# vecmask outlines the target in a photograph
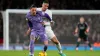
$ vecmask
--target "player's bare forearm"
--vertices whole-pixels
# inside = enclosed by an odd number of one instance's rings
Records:
[[[85,32],[86,35],[89,35],[89,32],[90,28],[88,27]]]
[[[30,34],[31,30],[31,28],[28,28],[28,29],[25,34],[25,36],[28,36]]]
[[[75,31],[75,33],[78,33],[78,28],[76,28]]]
[[[78,28],[76,28],[74,32],[74,36],[78,36]]]
[[[86,30],[87,34],[89,32],[90,28],[89,26]]]

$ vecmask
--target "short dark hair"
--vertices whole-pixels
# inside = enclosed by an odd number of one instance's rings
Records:
[[[36,8],[36,7],[33,3],[30,7],[30,10],[32,8]]]
[[[48,0],[44,0],[43,3],[48,3],[49,5],[49,1]]]

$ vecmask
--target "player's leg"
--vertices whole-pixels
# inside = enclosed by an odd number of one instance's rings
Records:
[[[77,41],[76,48],[77,51],[78,49],[78,48],[80,45],[81,38],[79,37]]]
[[[48,40],[45,40],[44,43],[44,50],[42,51],[46,52],[48,47]]]
[[[43,51],[38,54],[41,56],[41,54],[42,52],[43,56],[47,56],[47,53],[46,53],[48,46],[48,40],[46,40],[42,43],[44,43],[44,46]]]
[[[40,38],[43,43],[44,43],[44,47],[42,53],[46,56],[47,54],[46,53],[48,46],[48,41],[47,36],[44,32],[40,32],[42,33],[39,33]],[[40,53],[41,53],[41,52],[40,51]]]
[[[35,33],[32,32],[30,36],[30,40],[29,49],[30,52],[29,53],[30,56],[34,56],[34,47],[35,37]]]
[[[90,50],[94,50],[93,49],[89,41],[86,41],[86,45],[87,43],[90,48]]]
[[[62,51],[61,45],[54,33],[51,28],[52,27],[47,27],[46,29],[45,27],[47,37],[49,38],[47,39],[51,39],[51,40],[55,45],[56,43],[56,46],[58,50],[61,55],[61,56],[65,56]]]
[[[56,37],[55,35],[54,38],[53,36],[51,40],[55,45],[56,43],[57,50],[58,48],[59,53],[62,53],[62,50],[61,45],[57,38]]]
[[[90,47],[90,50],[93,50],[91,44],[88,40],[88,39],[87,35],[86,37],[84,37],[83,41],[84,39],[85,43]]]
[[[62,53],[62,50],[60,42],[59,42],[51,28],[52,27],[47,27],[46,29],[45,27],[47,37],[49,38],[47,39],[51,39],[51,40],[55,45],[56,43],[57,50],[58,48],[59,53]],[[48,28],[49,28],[49,29],[48,30]]]
[[[55,35],[54,38],[53,36],[51,40],[55,45],[56,43],[56,46],[58,50],[60,55],[62,56],[66,56],[62,51],[61,45],[57,38],[56,37]]]

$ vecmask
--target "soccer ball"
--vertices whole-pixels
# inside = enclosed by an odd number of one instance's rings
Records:
[[[47,55],[46,51],[45,53],[41,52],[40,51],[39,56],[47,56]]]

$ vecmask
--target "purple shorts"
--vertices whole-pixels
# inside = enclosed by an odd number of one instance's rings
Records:
[[[45,41],[48,40],[47,36],[45,32],[46,31],[36,31],[32,30],[31,32],[31,36],[35,37],[36,39],[39,35],[41,41]]]

